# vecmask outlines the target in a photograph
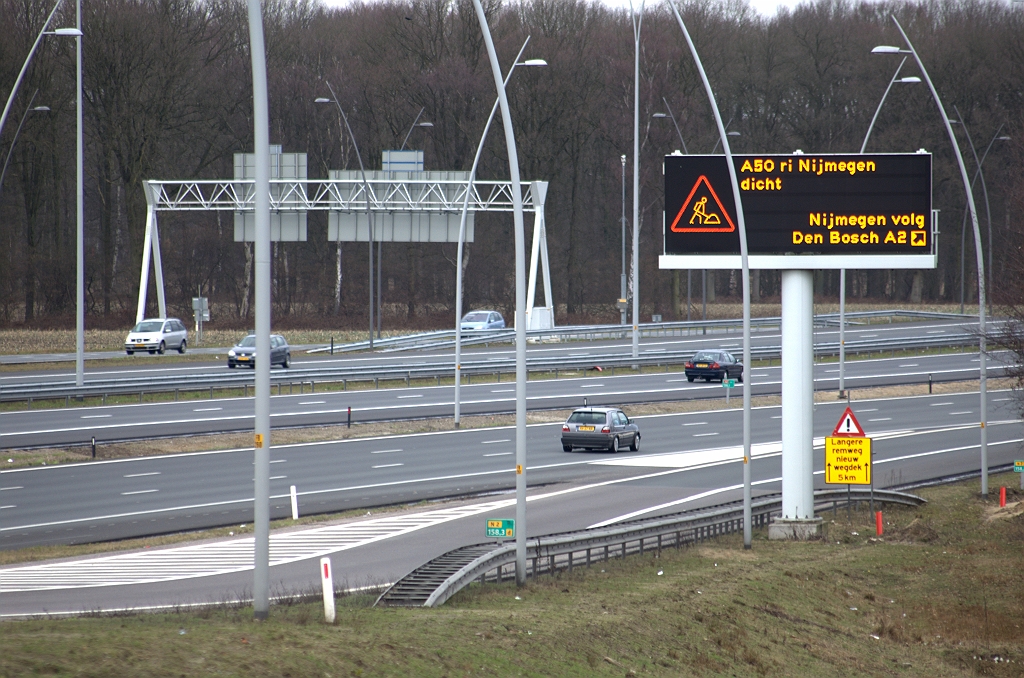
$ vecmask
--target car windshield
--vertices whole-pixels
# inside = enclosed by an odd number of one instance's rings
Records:
[[[163,326],[163,321],[144,321],[139,323],[133,328],[132,332],[140,333],[149,332],[160,332]]]
[[[470,312],[463,318],[463,322],[487,322],[488,318],[488,313],[484,312]]]
[[[695,361],[719,361],[719,354],[712,352],[699,352],[694,358]]]
[[[239,342],[236,346],[243,347],[255,347],[255,335],[248,335]]]
[[[605,424],[605,412],[578,411],[571,414],[568,420],[569,423],[584,424]]]

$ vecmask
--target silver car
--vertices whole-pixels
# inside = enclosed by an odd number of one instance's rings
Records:
[[[130,332],[125,341],[126,354],[131,355],[137,351],[147,351],[151,354],[157,353],[163,354],[167,348],[173,348],[182,354],[186,352],[187,344],[187,330],[181,321],[175,318],[158,318],[154,319],[146,319],[138,323]]]
[[[480,330],[501,329],[505,328],[505,322],[502,316],[499,312],[492,310],[475,310],[466,314],[461,321],[461,330]]]
[[[641,435],[638,426],[628,418],[622,410],[617,408],[594,407],[577,409],[568,418],[562,428],[561,439],[563,450],[569,452],[576,448],[599,449],[617,452],[622,447],[628,445],[631,451],[638,451]]]

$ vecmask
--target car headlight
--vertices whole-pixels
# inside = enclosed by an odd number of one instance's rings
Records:
[[[235,357],[236,354],[234,350],[232,348],[230,351],[229,349],[228,356],[231,357]]]

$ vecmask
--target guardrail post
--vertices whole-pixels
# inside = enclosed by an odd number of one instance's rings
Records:
[[[350,405],[347,409],[347,428],[351,428],[351,407]]]
[[[374,379],[375,389],[379,388],[379,381],[378,377],[374,377]]]
[[[209,387],[210,396],[211,401],[214,397],[213,391],[214,389],[212,385]]]
[[[342,380],[343,384],[343,390],[347,390],[347,379],[344,379]]]

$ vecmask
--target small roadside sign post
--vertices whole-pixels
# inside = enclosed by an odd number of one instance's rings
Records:
[[[727,378],[722,380],[722,385],[726,390],[726,401],[728,406],[731,391],[736,385],[736,379]]]
[[[871,486],[871,512],[874,514],[871,439],[866,436],[850,407],[846,407],[831,435],[825,438],[825,483],[830,484],[848,484],[848,518],[850,499],[849,494],[852,484]]]
[[[515,538],[515,519],[486,519],[486,536],[490,538],[507,539]]]
[[[1014,472],[1020,474],[1020,486],[1023,491],[1024,489],[1024,460],[1014,460]]]

